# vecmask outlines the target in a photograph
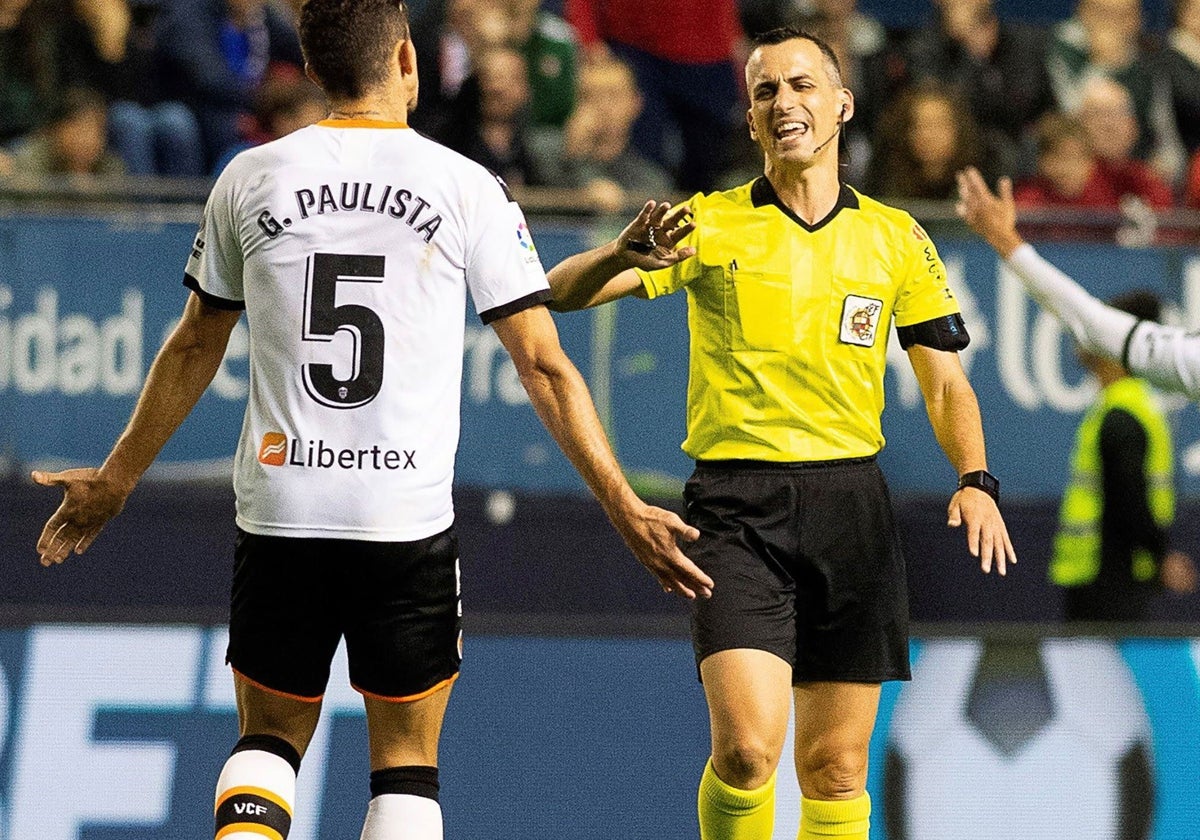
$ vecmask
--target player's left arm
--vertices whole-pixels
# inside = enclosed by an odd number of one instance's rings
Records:
[[[912,344],[907,351],[923,395],[930,422],[939,444],[959,476],[979,470],[987,470],[986,450],[978,402],[956,352],[936,349],[920,344]],[[969,551],[980,559],[982,571],[989,574],[994,564],[1001,575],[1006,574],[1007,562],[1015,563],[1017,558],[996,501],[984,490],[974,487],[965,487],[954,492],[948,508],[948,526],[966,526]]]
[[[162,347],[150,369],[130,421],[101,468],[82,468],[53,473],[34,471],[31,478],[39,484],[64,488],[64,499],[45,526],[36,546],[43,566],[63,562],[71,553],[82,554],[93,542],[107,522],[119,513],[137,482],[184,419],[190,413],[213,378],[221,362],[232,331],[242,312],[208,305],[195,293],[190,295],[181,320]]]
[[[680,550],[676,540],[694,541],[700,533],[672,512],[644,503],[629,486],[612,451],[583,378],[561,348],[553,319],[544,306],[533,306],[492,322],[493,327],[512,359],[521,380],[540,419],[583,478],[636,558],[657,578],[665,590],[689,598],[710,596],[714,582]]]

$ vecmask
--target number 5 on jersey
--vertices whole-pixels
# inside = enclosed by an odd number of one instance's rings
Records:
[[[306,391],[316,402],[332,408],[349,409],[365,405],[377,396],[382,386],[384,367],[384,325],[374,310],[358,304],[335,305],[337,283],[383,283],[385,257],[374,256],[316,253],[306,261],[305,309],[302,341],[330,343],[340,331],[348,332],[353,342],[350,378],[343,380],[335,378],[332,364],[308,363],[303,366],[303,380]]]

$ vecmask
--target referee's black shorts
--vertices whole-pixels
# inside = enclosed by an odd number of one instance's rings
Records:
[[[459,596],[457,539],[452,528],[428,538],[409,542],[375,542],[358,540],[267,536],[238,531],[232,589],[228,662],[236,672],[265,690],[313,702],[323,695],[338,642],[345,636],[351,684],[363,694],[386,700],[409,701],[420,699],[447,685],[458,675],[461,659],[461,609]]]
[[[712,598],[693,601],[692,625],[696,664],[715,652],[739,648],[762,649],[778,656],[793,666],[793,682],[818,681],[878,682],[909,679],[907,586],[905,568],[886,483],[873,458],[786,465],[745,461],[699,462],[685,489],[687,521],[702,533],[686,552],[715,581]]]

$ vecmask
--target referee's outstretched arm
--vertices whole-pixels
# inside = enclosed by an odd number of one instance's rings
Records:
[[[555,298],[548,306],[555,311],[574,311],[599,305],[630,295],[647,296],[642,281],[633,269],[639,268],[648,271],[666,268],[691,257],[696,253],[695,248],[679,244],[695,229],[690,220],[690,208],[685,203],[674,207],[668,202],[651,201],[647,202],[634,220],[611,242],[565,259],[546,274]]]

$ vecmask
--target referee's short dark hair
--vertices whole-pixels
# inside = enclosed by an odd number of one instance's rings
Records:
[[[812,33],[793,26],[781,26],[755,35],[750,39],[754,48],[778,44],[791,40],[806,40],[816,45],[821,52],[825,60],[827,75],[835,87],[842,87],[842,78],[839,61],[836,54],[827,41]]]
[[[300,40],[305,60],[327,94],[332,98],[356,99],[383,85],[391,71],[389,65],[397,43],[409,36],[408,12],[403,0],[305,0],[301,9],[299,29]]]

